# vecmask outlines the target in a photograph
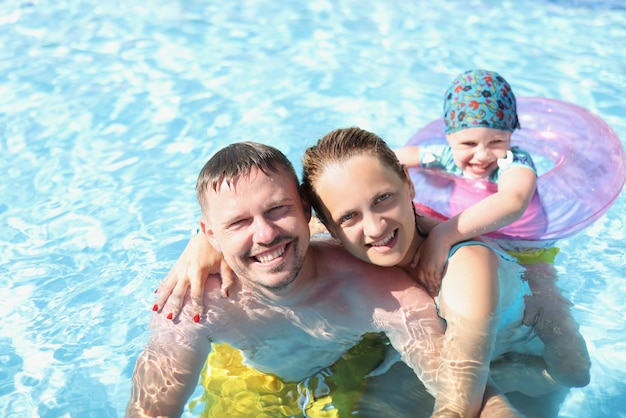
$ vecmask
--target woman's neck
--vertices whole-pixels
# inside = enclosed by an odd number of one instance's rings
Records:
[[[425,239],[418,231],[418,227],[416,222],[416,227],[413,233],[411,240],[411,244],[405,256],[402,261],[398,263],[398,267],[401,267],[414,277],[415,268],[411,267],[411,264],[413,264],[413,261],[418,250]]]

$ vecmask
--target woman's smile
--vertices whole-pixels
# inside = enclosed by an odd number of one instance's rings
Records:
[[[386,251],[394,246],[397,241],[397,237],[398,229],[395,229],[382,239],[377,241],[366,244],[366,246],[376,251],[382,252]]]

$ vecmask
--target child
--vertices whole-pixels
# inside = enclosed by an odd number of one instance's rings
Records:
[[[508,82],[496,72],[484,70],[469,70],[455,78],[444,95],[444,120],[447,145],[422,147],[406,146],[395,151],[401,163],[407,166],[418,166],[443,170],[451,174],[472,180],[496,183],[498,191],[481,200],[466,198],[470,203],[464,208],[452,208],[457,215],[433,228],[412,264],[417,265],[419,278],[429,289],[438,288],[450,248],[456,243],[501,229],[523,217],[525,221],[542,227],[543,214],[536,191],[537,171],[530,155],[517,147],[510,147],[511,134],[520,127],[517,113],[515,96]],[[498,242],[524,265],[533,296],[526,302],[546,307],[541,309],[542,323],[561,325],[534,327],[546,346],[544,357],[549,363],[555,363],[562,376],[552,376],[570,386],[585,386],[589,380],[588,374],[590,361],[584,340],[578,332],[578,326],[568,312],[550,311],[550,306],[564,306],[551,302],[562,297],[555,287],[555,271],[552,264],[559,248],[532,248],[533,243],[498,240]],[[524,318],[529,325],[536,325],[538,318]],[[574,355],[562,356],[564,350]],[[572,363],[572,358],[580,360]]]

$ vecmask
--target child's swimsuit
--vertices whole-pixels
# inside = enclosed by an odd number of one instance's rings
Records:
[[[503,240],[498,232],[514,236],[510,231],[525,231],[527,235],[540,235],[545,231],[547,224],[547,219],[538,194],[536,192],[521,218],[491,234],[486,234],[498,240],[498,244],[510,254],[516,257],[521,264],[534,264],[542,262],[548,262],[552,264],[559,251],[554,245],[553,241],[545,242],[517,240],[508,238]],[[497,191],[497,183],[503,171],[511,167],[525,167],[538,174],[531,155],[517,147],[511,147],[512,160],[507,161],[506,165],[495,170],[490,177],[488,182],[477,180],[456,181],[452,183],[450,194],[450,214],[455,215]],[[455,177],[463,177],[463,172],[454,162],[452,151],[449,145],[419,146],[419,153],[420,165],[427,169],[441,170]]]

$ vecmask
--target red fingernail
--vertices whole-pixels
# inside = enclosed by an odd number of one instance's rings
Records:
[[[154,290],[155,295],[157,293],[158,293],[159,288],[158,290],[158,288]]]
[[[158,311],[158,304],[154,304],[153,308],[151,309],[154,311]]]
[[[225,293],[226,293],[226,297],[229,297],[229,290],[227,289]]]
[[[173,317],[173,313],[169,313],[167,317],[167,319],[170,319],[170,321]]]
[[[198,323],[200,320],[200,316],[197,312],[194,316],[193,321],[194,319],[194,322]]]

